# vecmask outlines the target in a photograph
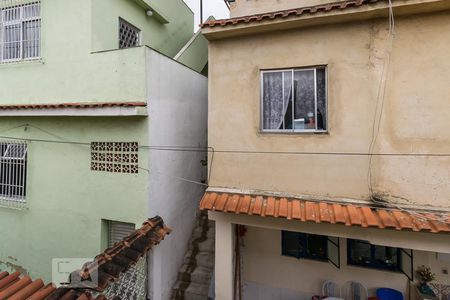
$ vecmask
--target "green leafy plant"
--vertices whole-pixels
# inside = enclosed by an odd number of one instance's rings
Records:
[[[435,274],[433,273],[432,272],[430,267],[427,267],[423,265],[421,266],[419,266],[416,271],[417,276],[420,282],[427,283],[432,281],[435,280]]]

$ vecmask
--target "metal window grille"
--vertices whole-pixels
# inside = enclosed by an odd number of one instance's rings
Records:
[[[138,46],[140,45],[140,40],[141,30],[124,20],[120,18],[119,21],[119,47],[120,49]]]
[[[15,202],[26,203],[26,190],[27,168],[27,146],[26,142],[1,140],[0,143],[0,152],[1,156],[0,161],[0,203]]]
[[[40,2],[34,2],[29,4],[4,7],[6,8],[0,8],[0,63],[16,62],[16,61],[36,59],[40,58],[41,54],[41,29],[40,6]]]

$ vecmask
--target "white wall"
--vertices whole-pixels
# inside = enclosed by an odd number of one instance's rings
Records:
[[[192,231],[198,209],[198,204],[204,191],[204,186],[185,181],[180,178],[198,182],[206,178],[206,168],[202,166],[201,161],[207,154],[203,152],[167,151],[149,150],[150,187],[149,194],[149,216],[160,215],[168,226],[173,229],[173,233],[154,250],[151,260],[150,275],[152,279],[150,285],[151,299],[169,299],[172,287],[176,279],[178,271],[182,263]],[[149,138],[150,145],[161,146],[176,146],[207,147],[207,78],[168,58],[148,48],[146,60],[148,79]]]
[[[323,282],[330,279],[341,285],[351,279],[362,283],[369,289],[369,295],[374,295],[377,288],[382,287],[388,287],[402,291],[407,300],[408,281],[407,277],[401,273],[378,270],[346,265],[347,252],[346,239],[341,238],[341,268],[338,269],[329,263],[311,260],[286,257],[281,255],[281,231],[265,229],[254,227],[248,227],[248,231],[244,239],[243,259],[243,275],[245,283],[245,299],[261,300],[266,299],[301,299],[310,300],[312,295],[320,295]],[[416,269],[418,265],[424,264],[432,267],[435,274],[442,273],[441,268],[449,268],[450,262],[445,267],[443,262],[436,261],[436,254],[430,252],[414,251]],[[441,283],[448,284],[448,279],[439,274],[438,278]]]

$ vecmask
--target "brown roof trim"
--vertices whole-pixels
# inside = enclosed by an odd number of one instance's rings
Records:
[[[68,299],[77,300],[108,300],[107,296],[101,294],[96,297],[92,296],[102,292],[107,288],[108,284],[119,280],[120,275],[126,272],[133,266],[154,246],[160,243],[171,230],[164,223],[161,217],[158,216],[146,221],[141,228],[137,230],[124,239],[102,253],[95,258],[94,261],[85,265],[82,270],[75,271],[71,275],[71,284],[65,287],[56,288],[53,284],[44,285],[43,281],[40,278],[34,281],[28,276],[23,276],[18,272],[11,273],[5,272],[0,272],[0,299],[9,300],[64,300]],[[98,285],[80,288],[80,283],[82,279],[89,278],[90,274],[95,272],[98,276]],[[121,300],[117,296],[109,300]]]
[[[75,108],[79,109],[90,108],[95,108],[118,107],[146,107],[148,103],[142,102],[73,102],[69,103],[65,103],[45,104],[14,104],[0,105],[0,110],[35,109],[58,109]]]
[[[372,207],[364,204],[342,203],[333,203],[325,201],[309,201],[295,198],[281,197],[262,195],[252,195],[236,193],[216,192],[206,192],[203,197],[200,204],[200,209],[222,212],[266,217],[281,218],[303,222],[308,222],[338,224],[349,226],[369,227],[383,229],[391,229],[401,231],[421,231],[435,233],[450,233],[450,213],[439,215],[435,213],[408,210],[392,209],[380,207]]]
[[[290,9],[271,12],[226,19],[223,19],[207,21],[200,25],[201,28],[207,28],[219,26],[223,27],[245,23],[252,23],[286,18],[308,14],[314,14],[320,12],[328,13],[337,10],[343,10],[358,7],[377,2],[386,1],[384,0],[346,0],[344,1],[335,2],[307,7],[302,7],[295,9]]]

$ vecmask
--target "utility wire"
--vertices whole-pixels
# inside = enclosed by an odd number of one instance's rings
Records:
[[[376,156],[423,157],[450,157],[450,153],[386,153],[352,152],[319,152],[297,151],[262,151],[240,150],[226,150],[216,149],[212,147],[202,148],[204,147],[182,146],[160,146],[154,145],[152,146],[139,146],[140,149],[147,149],[155,151],[183,152],[216,153],[243,154],[258,154],[262,155],[266,154],[281,155],[317,155],[340,156]],[[46,143],[67,144],[90,146],[91,142],[81,142],[65,140],[56,140],[40,139],[11,136],[6,136],[0,135],[0,138],[25,141]]]
[[[385,60],[383,64],[382,72],[378,91],[377,98],[375,113],[373,122],[372,127],[372,132],[371,141],[369,147],[369,151],[370,155],[369,158],[367,175],[368,185],[369,190],[373,194],[373,182],[372,174],[373,154],[380,129],[384,108],[387,86],[387,78],[390,66],[395,35],[395,21],[392,3],[392,0],[389,0],[389,11],[388,24],[389,28],[388,35],[387,47],[385,51]]]
[[[215,153],[256,154],[275,154],[312,155],[351,155],[364,156],[368,155],[407,156],[427,156],[450,157],[450,153],[430,154],[426,154],[408,153],[404,154],[396,153],[350,153],[328,152],[297,152],[253,151],[227,150],[217,150],[212,147],[207,148],[192,146],[142,146],[139,148],[160,151],[183,151],[208,153],[212,154],[209,173],[208,182],[210,182],[210,180]],[[23,124],[8,129],[1,132],[2,133],[18,128],[30,126],[48,134],[64,140],[33,139],[20,137],[4,136],[0,136],[2,138],[13,140],[29,141],[47,143],[68,144],[90,146],[92,143],[71,141],[35,126],[30,124]],[[374,200],[377,206],[368,206],[374,208],[378,208],[382,207],[386,209],[394,209],[404,211],[416,216],[423,220],[431,220],[446,223],[448,219],[448,214],[444,214],[440,215],[436,218],[432,218],[414,210],[404,208],[398,205],[382,201],[378,201]],[[155,171],[161,175],[187,182],[207,187],[210,186],[205,183],[178,176],[166,174],[157,171]],[[141,169],[150,172],[148,168],[138,167]]]
[[[169,177],[183,181],[199,185],[208,187],[208,184],[201,182],[193,180],[183,177],[172,175],[166,174],[159,171],[156,171],[156,173],[164,176]],[[146,171],[150,173],[150,170],[146,168],[140,167],[138,167],[138,168]],[[153,172],[155,172],[154,170]]]

